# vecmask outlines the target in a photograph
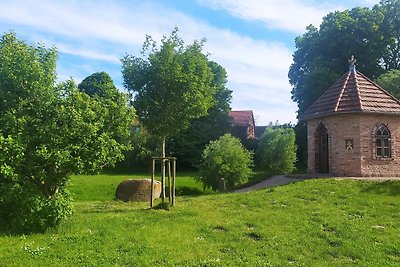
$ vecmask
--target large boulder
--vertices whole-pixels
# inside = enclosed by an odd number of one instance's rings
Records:
[[[128,179],[121,182],[118,186],[115,193],[116,198],[125,202],[132,201],[140,202],[141,201],[149,201],[150,199],[151,179]],[[154,180],[153,191],[153,199],[159,198],[161,194],[161,182]]]

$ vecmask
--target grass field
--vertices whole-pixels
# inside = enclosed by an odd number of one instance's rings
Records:
[[[377,182],[325,179],[307,180],[279,187],[247,193],[203,194],[201,183],[195,182],[189,173],[179,177],[177,183],[179,195],[176,206],[169,210],[148,210],[148,203],[125,203],[114,200],[114,190],[122,179],[146,177],[142,175],[128,176],[113,175],[73,176],[70,187],[75,199],[75,214],[57,229],[52,230],[45,234],[36,234],[25,236],[0,236],[0,266],[213,266],[400,266],[400,181]]]

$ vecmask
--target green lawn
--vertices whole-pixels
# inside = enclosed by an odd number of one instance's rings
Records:
[[[177,186],[181,196],[177,197],[177,205],[169,211],[148,209],[148,203],[125,203],[113,200],[115,188],[122,179],[147,176],[121,176],[115,175],[73,176],[70,185],[75,201],[75,214],[60,227],[45,234],[36,234],[25,236],[0,236],[0,266],[210,266],[400,266],[400,181],[378,182],[327,179],[307,180],[279,187],[241,194],[202,194],[202,185],[187,174],[177,178]]]

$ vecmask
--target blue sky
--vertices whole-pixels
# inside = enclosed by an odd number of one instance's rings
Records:
[[[63,81],[72,77],[77,83],[94,72],[105,71],[111,75],[117,87],[123,90],[120,59],[127,54],[138,55],[147,33],[159,41],[163,35],[169,35],[176,25],[180,30],[179,34],[188,45],[196,39],[207,38],[204,51],[210,53],[210,59],[216,61],[228,71],[228,87],[233,91],[232,110],[252,109],[254,113],[257,125],[264,125],[274,121],[296,123],[296,105],[291,99],[291,88],[287,76],[295,48],[294,39],[305,32],[305,27],[310,24],[318,27],[323,16],[332,11],[348,9],[358,6],[373,6],[379,0],[337,0],[333,1],[315,0],[137,0],[126,1],[110,0],[68,0],[64,1],[52,0],[0,0],[0,29],[2,33],[14,31],[19,39],[23,39],[30,43],[43,43],[48,47],[55,46],[59,53],[57,68],[58,80]]]

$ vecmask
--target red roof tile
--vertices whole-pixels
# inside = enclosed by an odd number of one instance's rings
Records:
[[[340,113],[354,113],[361,112],[393,114],[400,114],[400,101],[366,77],[361,73],[354,70],[345,74],[338,80],[327,90],[300,116],[299,120],[305,120]]]
[[[254,125],[254,119],[252,110],[244,110],[242,111],[230,111],[230,115],[233,119],[232,124],[234,126],[247,126],[251,124]]]

